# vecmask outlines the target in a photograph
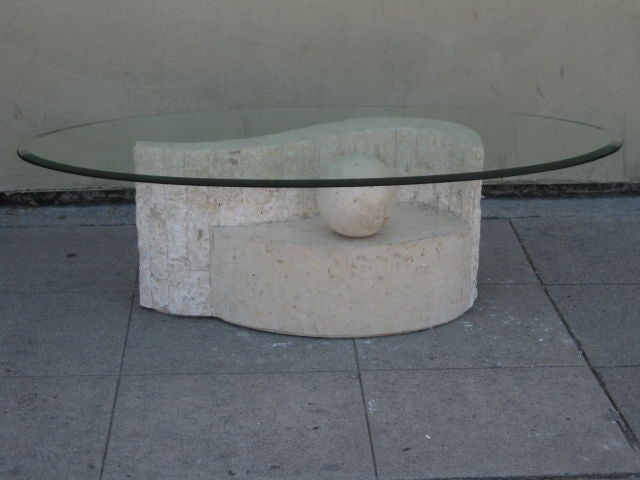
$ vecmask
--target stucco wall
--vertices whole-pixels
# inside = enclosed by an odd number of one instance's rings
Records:
[[[640,0],[254,0],[116,0],[106,1],[68,0],[0,0],[0,191],[123,186],[119,183],[54,173],[22,163],[14,153],[18,141],[37,133],[75,124],[133,115],[225,107],[356,104],[409,104],[497,109],[562,117],[602,125],[625,137],[624,149],[606,161],[526,179],[547,182],[597,182],[640,181]],[[508,181],[523,182],[524,176]]]

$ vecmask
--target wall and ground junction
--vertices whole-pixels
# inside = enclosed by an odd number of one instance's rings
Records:
[[[252,0],[205,1],[149,0],[96,2],[83,0],[0,0],[0,192],[21,192],[39,190],[114,189],[130,186],[121,182],[86,178],[47,171],[21,162],[14,153],[18,142],[32,135],[67,126],[113,118],[173,111],[260,106],[333,105],[425,105],[439,107],[471,107],[555,116],[601,125],[626,138],[623,149],[608,159],[567,170],[504,180],[508,182],[565,183],[640,182],[640,0]]]

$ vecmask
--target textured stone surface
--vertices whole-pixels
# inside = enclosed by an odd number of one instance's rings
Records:
[[[478,134],[466,127],[445,121],[415,117],[364,117],[347,119],[286,130],[254,137],[205,142],[177,142],[173,143],[140,141],[134,145],[134,161],[136,171],[142,174],[182,177],[197,177],[235,179],[258,179],[287,180],[328,178],[326,168],[332,165],[335,161],[355,154],[378,159],[389,169],[404,177],[445,174],[457,170],[481,169],[483,164],[482,140]]]
[[[136,195],[139,261],[140,265],[140,304],[162,311],[183,315],[207,315],[209,311],[211,278],[209,268],[210,246],[210,225],[238,225],[278,221],[307,217],[316,212],[313,190],[299,189],[275,189],[208,187],[196,187],[138,184]]]
[[[480,204],[482,180],[466,182],[446,183],[401,186],[398,192],[398,202],[421,206],[429,206],[438,210],[450,213],[459,217],[470,225],[473,246],[472,251],[473,265],[471,270],[475,272],[474,279],[477,274],[479,262],[479,253],[481,213]],[[483,154],[478,152],[480,162]]]
[[[134,151],[136,161],[141,170],[151,174],[154,170],[187,176],[195,171],[213,176],[292,178],[318,178],[328,162],[353,154],[375,157],[393,171],[424,173],[424,158],[435,175],[451,162],[482,163],[483,153],[481,139],[473,131],[451,123],[414,118],[364,118],[313,126],[288,132],[241,140],[188,144],[138,143]],[[222,288],[246,295],[245,285],[231,283],[229,278],[212,276],[212,247],[216,242],[210,233],[218,227],[244,226],[304,219],[318,214],[314,189],[215,187],[195,187],[139,184],[137,188],[137,220],[140,257],[140,304],[164,312],[185,315],[211,315],[217,312],[211,289]],[[480,214],[480,181],[446,184],[402,186],[397,191],[398,202],[419,206],[429,206],[458,217],[469,226],[469,241],[461,258],[469,262],[467,279],[461,289],[470,291],[460,296],[474,297],[478,257]],[[441,322],[422,319],[422,326]]]
[[[474,244],[470,226],[460,218],[425,207],[399,206],[387,226],[379,235],[356,240],[343,237],[332,231],[318,218],[252,226],[213,228],[212,275],[217,280],[212,283],[211,313],[233,323],[266,330],[301,335],[336,337],[368,336],[404,332],[427,328],[456,318],[470,308],[476,296],[476,275],[473,258]]]

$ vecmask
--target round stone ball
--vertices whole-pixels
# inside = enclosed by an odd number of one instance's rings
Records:
[[[375,234],[388,222],[395,201],[397,186],[368,186],[366,187],[352,187],[320,188],[317,192],[317,204],[320,213],[331,229],[340,234],[349,237],[366,237]],[[358,154],[354,154],[328,163],[321,169],[321,178],[369,178],[394,176],[392,170],[378,159]]]

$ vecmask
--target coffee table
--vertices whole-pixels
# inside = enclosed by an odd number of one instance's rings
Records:
[[[59,130],[27,140],[17,151],[22,159],[40,166],[75,174],[136,182],[136,216],[140,262],[140,305],[171,314],[215,317],[252,328],[297,335],[325,337],[352,337],[393,334],[423,329],[453,320],[472,307],[476,296],[482,179],[526,174],[574,166],[608,156],[622,147],[620,138],[596,126],[545,117],[489,111],[411,107],[300,107],[226,110],[159,115],[108,121]]]

